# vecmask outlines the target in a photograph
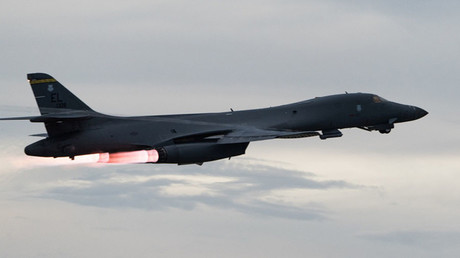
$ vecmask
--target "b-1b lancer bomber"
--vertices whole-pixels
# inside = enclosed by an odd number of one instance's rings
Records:
[[[316,98],[291,104],[259,109],[213,113],[186,114],[124,117],[106,115],[93,110],[51,76],[44,73],[33,73],[27,75],[40,111],[41,116],[3,118],[0,120],[28,120],[35,122],[44,123],[47,133],[38,135],[45,138],[27,146],[25,150],[26,155],[44,157],[69,157],[73,159],[77,156],[89,154],[100,154],[100,162],[115,162],[123,156],[132,153],[141,153],[145,156],[144,163],[198,164],[244,154],[250,142],[279,138],[285,139],[317,136],[322,140],[342,136],[340,129],[354,127],[387,134],[394,128],[394,124],[415,120],[429,114],[424,110],[414,106],[400,104],[386,100],[374,94],[360,93],[341,94]]]

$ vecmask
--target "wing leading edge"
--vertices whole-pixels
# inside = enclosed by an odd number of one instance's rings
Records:
[[[321,134],[315,131],[289,131],[267,130],[255,128],[245,128],[243,129],[238,129],[231,132],[222,136],[217,142],[219,144],[225,144],[240,143],[280,138],[284,139],[299,138],[318,136]]]

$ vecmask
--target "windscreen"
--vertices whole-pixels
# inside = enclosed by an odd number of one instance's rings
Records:
[[[376,95],[373,96],[373,101],[374,103],[378,103],[387,102],[387,100],[383,98]]]

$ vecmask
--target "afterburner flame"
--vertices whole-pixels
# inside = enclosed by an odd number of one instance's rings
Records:
[[[158,161],[159,157],[158,152],[154,150],[144,150],[127,152],[109,153],[100,153],[98,163],[115,163],[119,164],[140,163],[154,163]]]

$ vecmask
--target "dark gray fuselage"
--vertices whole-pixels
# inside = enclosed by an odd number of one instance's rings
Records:
[[[128,117],[119,117],[109,116],[97,113],[90,118],[61,124],[70,128],[62,131],[66,133],[44,139],[28,146],[25,151],[28,155],[53,157],[72,156],[87,154],[108,152],[108,153],[158,148],[171,145],[204,144],[213,142],[214,137],[226,134],[235,130],[250,128],[291,132],[322,131],[326,139],[328,131],[344,128],[358,127],[369,130],[389,130],[393,128],[393,124],[417,119],[427,114],[425,110],[412,106],[404,105],[384,100],[373,94],[355,93],[326,96],[291,104],[268,108],[249,110],[214,113]]]

